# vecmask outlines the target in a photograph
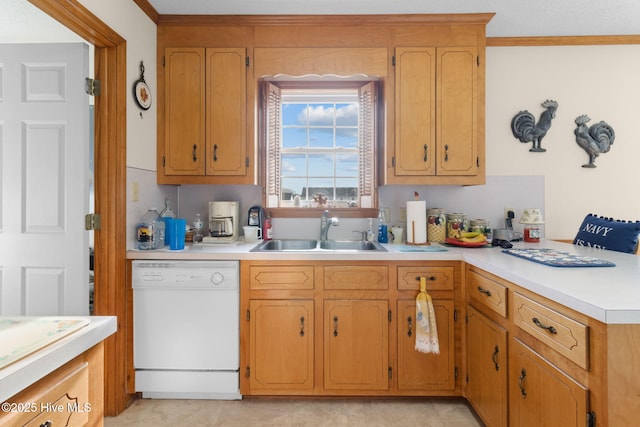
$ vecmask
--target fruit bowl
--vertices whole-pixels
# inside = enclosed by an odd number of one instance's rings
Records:
[[[489,241],[486,240],[477,242],[467,242],[461,241],[456,238],[448,238],[444,240],[447,243],[455,246],[466,247],[471,248],[484,247],[489,245]]]

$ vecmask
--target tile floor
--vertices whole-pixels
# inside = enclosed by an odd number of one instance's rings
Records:
[[[428,427],[478,427],[482,426],[464,401],[456,399],[303,399],[278,398],[246,398],[241,401],[187,400],[169,400],[139,399],[118,416],[105,418],[105,427],[153,426],[158,427],[170,426],[175,427],[216,426],[243,427],[266,426],[318,426],[379,427],[396,426],[409,427],[413,426]]]

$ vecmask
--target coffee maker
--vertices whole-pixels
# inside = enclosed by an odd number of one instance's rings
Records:
[[[227,243],[236,241],[238,238],[239,203],[234,201],[213,201],[209,203],[209,235],[203,239],[204,242],[213,243]]]

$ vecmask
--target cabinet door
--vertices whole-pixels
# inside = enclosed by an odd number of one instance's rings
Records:
[[[517,339],[511,341],[509,368],[510,376],[509,385],[510,425],[522,427],[534,426],[539,427],[553,427],[557,426],[580,427],[587,425],[588,395],[587,389],[568,376]]]
[[[487,426],[507,427],[507,402],[508,398],[507,391],[507,331],[503,328],[473,308],[469,307],[467,320],[467,398]]]
[[[278,394],[286,391],[291,392],[311,391],[314,385],[313,376],[313,366],[314,362],[313,351],[313,312],[313,300],[251,300],[250,305],[250,387],[253,394]]]
[[[388,300],[324,300],[324,388],[330,390],[348,389],[353,390],[388,390],[389,365],[388,348],[389,323],[388,314]]]
[[[405,48],[398,47],[395,51],[396,64],[395,89],[395,115],[396,119],[395,138],[395,175],[422,176],[435,175],[435,154],[436,128],[435,107],[436,93],[435,82],[436,50],[432,48],[423,48],[419,47]]]
[[[166,48],[165,53],[165,96],[164,105],[165,111],[164,161],[164,175],[204,175],[205,156],[205,50],[201,48]]]
[[[436,84],[437,90],[436,103],[437,131],[437,175],[452,175],[456,176],[477,175],[478,166],[477,119],[478,100],[477,87],[477,49],[473,47],[459,47],[455,48],[437,48],[437,79]]]
[[[450,300],[434,300],[433,304],[436,315],[436,321],[440,350],[440,354],[422,353],[415,350],[415,339],[416,323],[415,319],[416,309],[415,300],[399,300],[398,305],[398,365],[397,369],[398,389],[403,390],[453,390],[455,386],[454,302]]]
[[[244,48],[215,49],[210,48],[206,49],[206,92],[207,112],[206,116],[207,150],[206,175],[232,176],[247,175],[247,137],[246,128],[247,124],[246,109],[246,54]]]

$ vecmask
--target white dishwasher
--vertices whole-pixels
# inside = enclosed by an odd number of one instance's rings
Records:
[[[134,344],[134,359],[136,391],[149,398],[212,399],[242,399],[239,390],[239,261],[157,261],[135,260],[132,269]]]

